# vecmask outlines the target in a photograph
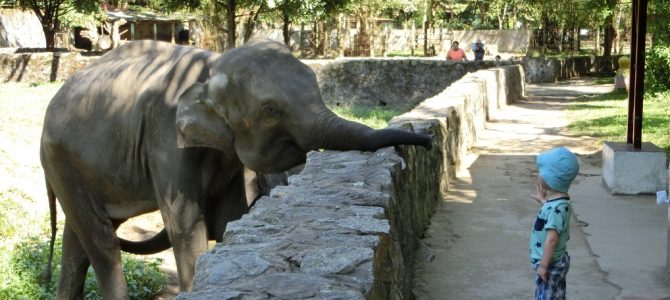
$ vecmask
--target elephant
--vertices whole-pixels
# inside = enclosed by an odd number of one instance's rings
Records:
[[[69,78],[54,96],[47,107],[40,144],[40,158],[45,175],[52,225],[50,256],[46,274],[50,274],[56,228],[56,199],[66,216],[63,232],[61,270],[57,291],[57,299],[82,299],[86,270],[92,265],[104,299],[128,299],[128,291],[120,263],[120,250],[130,246],[115,235],[118,226],[131,217],[160,209],[167,238],[174,251],[180,291],[191,290],[196,258],[207,250],[207,240],[227,222],[238,218],[248,210],[244,194],[244,167],[265,174],[281,172],[305,162],[307,152],[320,149],[370,151],[396,145],[418,145],[430,150],[433,143],[433,136],[392,128],[376,129],[340,118],[326,107],[321,96],[315,73],[297,58],[281,43],[260,39],[220,54],[192,47],[154,41],[133,41],[110,51]]]
[[[255,172],[247,168],[244,171],[244,178],[245,182],[244,187],[245,198],[249,208],[255,204],[262,196],[269,196],[271,189],[279,185],[288,185],[288,177],[303,171],[304,163],[284,172],[275,174],[263,174]],[[222,206],[218,206],[219,209],[211,209],[206,211],[207,232],[210,240],[221,242],[223,239],[223,234],[226,228],[227,222],[239,219],[246,211],[238,198],[234,203],[240,203],[237,210],[233,211],[228,211]],[[148,240],[140,241],[130,241],[119,237],[120,245],[121,250],[127,252],[135,254],[155,254],[168,249],[171,247],[167,232],[164,228]],[[242,195],[239,191],[235,195]]]

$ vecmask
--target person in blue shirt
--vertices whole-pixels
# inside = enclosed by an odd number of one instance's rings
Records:
[[[579,165],[576,157],[571,151],[564,147],[559,147],[539,154],[537,158],[537,166],[539,174],[536,184],[536,192],[530,196],[542,205],[537,214],[530,238],[530,255],[531,265],[536,274],[536,284],[535,299],[565,299],[566,289],[566,277],[570,264],[570,257],[567,251],[567,242],[570,237],[570,199],[568,192],[571,183],[579,172]]]
[[[475,43],[473,45],[472,49],[474,53],[475,60],[483,60],[485,52],[484,45],[481,41],[480,39],[477,39]]]

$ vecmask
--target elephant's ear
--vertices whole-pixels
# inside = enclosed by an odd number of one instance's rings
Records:
[[[195,83],[183,92],[179,97],[176,117],[177,137],[178,147],[182,148],[187,147],[209,147],[218,149],[223,151],[227,157],[235,157],[233,145],[233,134],[223,117],[216,112],[211,106],[211,101],[207,101],[207,93],[208,89],[207,84],[199,83]]]

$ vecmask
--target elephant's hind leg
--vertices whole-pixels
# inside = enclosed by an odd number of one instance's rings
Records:
[[[83,299],[84,286],[87,270],[90,265],[88,258],[77,237],[66,220],[63,236],[61,264],[61,271],[59,279],[58,288],[57,299]]]
[[[79,267],[82,248],[95,271],[96,278],[104,299],[128,299],[128,294],[126,282],[122,272],[119,241],[116,236],[114,223],[110,220],[103,203],[105,199],[104,193],[99,191],[95,184],[88,182],[96,179],[83,176],[75,164],[68,163],[67,159],[51,160],[54,164],[47,164],[45,169],[66,217],[67,229],[64,238],[64,249],[66,257],[74,262],[73,266],[67,267],[69,273],[63,273],[60,280],[63,285],[59,286],[59,290],[64,289],[64,293],[72,295],[75,290],[80,290],[81,278]]]
[[[72,209],[71,205],[62,205],[67,217],[66,221],[76,237],[79,243],[78,249],[83,249],[95,271],[97,281],[102,293],[104,299],[128,299],[128,292],[126,282],[122,270],[121,262],[120,245],[115,233],[115,227],[111,220],[107,218],[103,208],[90,201],[93,197],[88,195],[78,198],[86,201],[79,201],[76,208]]]

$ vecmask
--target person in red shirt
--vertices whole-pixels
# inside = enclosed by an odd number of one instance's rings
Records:
[[[447,55],[446,59],[449,61],[457,61],[455,62],[467,60],[467,58],[464,50],[460,48],[459,49],[459,45],[458,41],[453,41],[452,46],[447,53]]]

